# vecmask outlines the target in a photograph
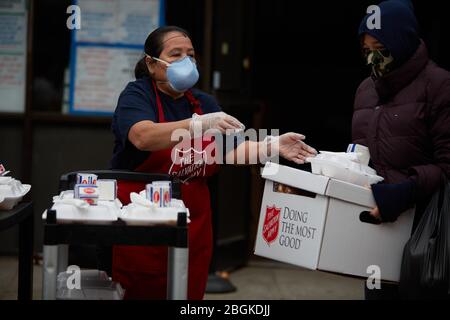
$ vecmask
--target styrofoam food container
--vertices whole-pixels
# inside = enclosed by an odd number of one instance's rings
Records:
[[[10,210],[14,208],[23,198],[30,190],[31,189],[31,185],[27,184],[21,184],[22,190],[23,191],[19,193],[9,192],[5,194],[0,194],[0,210]]]
[[[171,205],[170,207],[159,207],[151,208],[140,205],[135,203],[131,203],[122,209],[120,219],[124,221],[129,225],[143,225],[166,224],[176,224],[179,212],[185,212],[189,218],[189,209],[185,207],[185,206],[182,200],[172,198]],[[191,221],[187,218],[188,223]]]
[[[9,185],[14,179],[14,178],[7,176],[0,176],[0,185]]]
[[[334,164],[355,170],[361,170],[360,164],[357,162],[357,158],[356,157],[346,153],[338,153],[320,151],[323,152],[315,157],[311,158],[308,159],[313,159],[316,161],[326,161],[323,163],[334,163]]]
[[[308,158],[308,160],[311,164],[313,174],[323,175],[328,177],[366,187],[370,186],[372,184],[380,182],[384,180],[382,177],[364,172],[357,169],[361,167],[356,162],[355,165],[350,165],[347,167],[343,164],[334,161],[312,158]]]
[[[56,211],[56,216],[58,223],[71,223],[75,222],[80,223],[99,224],[103,224],[106,222],[110,222],[117,221],[121,213],[121,205],[120,201],[107,201],[99,200],[97,205],[90,206],[86,209],[80,208],[70,204],[56,203],[51,208]],[[43,212],[42,218],[45,220],[47,216],[47,210]]]
[[[376,170],[375,170],[367,165],[361,164],[360,163],[361,171],[362,171],[370,175],[377,175]]]
[[[329,152],[323,152],[323,157],[320,153],[318,156],[309,158],[305,161],[312,163],[312,167],[313,173],[320,174],[321,166],[328,161],[335,163],[338,165],[343,166],[352,170],[361,171],[370,175],[376,175],[376,171],[367,165],[361,164],[359,163],[344,157],[334,156],[333,155],[329,156]]]
[[[369,185],[375,184],[383,181],[384,179],[383,177],[376,175],[370,175],[369,173],[368,177]]]
[[[344,152],[336,152],[324,151],[320,151],[320,155],[316,155],[319,157],[323,157],[323,159],[328,160],[336,161],[340,161],[344,159],[354,162],[359,162],[359,154],[354,152],[348,152],[350,153]]]

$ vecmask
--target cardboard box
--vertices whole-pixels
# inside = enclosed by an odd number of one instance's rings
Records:
[[[378,266],[383,280],[395,281],[399,280],[403,248],[411,234],[413,219],[413,209],[402,214],[396,222],[376,225],[360,221],[359,215],[363,211],[369,211],[376,206],[371,191],[366,188],[273,163],[267,163],[261,176],[266,179],[255,248],[255,254],[276,260],[308,268],[359,276],[365,278],[369,276],[368,266]]]

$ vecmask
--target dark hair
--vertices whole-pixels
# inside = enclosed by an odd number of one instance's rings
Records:
[[[154,57],[159,57],[164,47],[163,39],[166,34],[172,32],[178,32],[184,35],[190,39],[191,38],[188,32],[182,28],[175,26],[165,26],[156,29],[150,33],[145,42],[144,50],[147,55]],[[135,67],[135,78],[137,79],[142,78],[146,76],[150,77],[147,66],[145,60],[145,56],[139,60]]]

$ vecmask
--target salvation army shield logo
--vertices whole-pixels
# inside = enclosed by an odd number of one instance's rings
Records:
[[[168,172],[170,175],[178,177],[183,183],[187,182],[190,178],[205,176],[207,160],[207,155],[205,150],[199,151],[191,147],[187,150],[184,150],[176,148],[172,149],[172,164]]]
[[[269,245],[277,238],[279,230],[279,224],[281,208],[276,208],[274,204],[272,207],[267,206],[266,209],[266,213],[263,226],[262,235],[264,239],[267,243]]]

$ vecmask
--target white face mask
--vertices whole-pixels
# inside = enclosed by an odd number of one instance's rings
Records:
[[[179,60],[169,63],[161,59],[154,57],[147,56],[157,61],[164,63],[168,67],[166,72],[169,84],[172,88],[174,90],[181,93],[186,91],[193,87],[197,82],[199,78],[199,73],[195,62],[193,58],[189,56],[185,56],[185,57]]]

